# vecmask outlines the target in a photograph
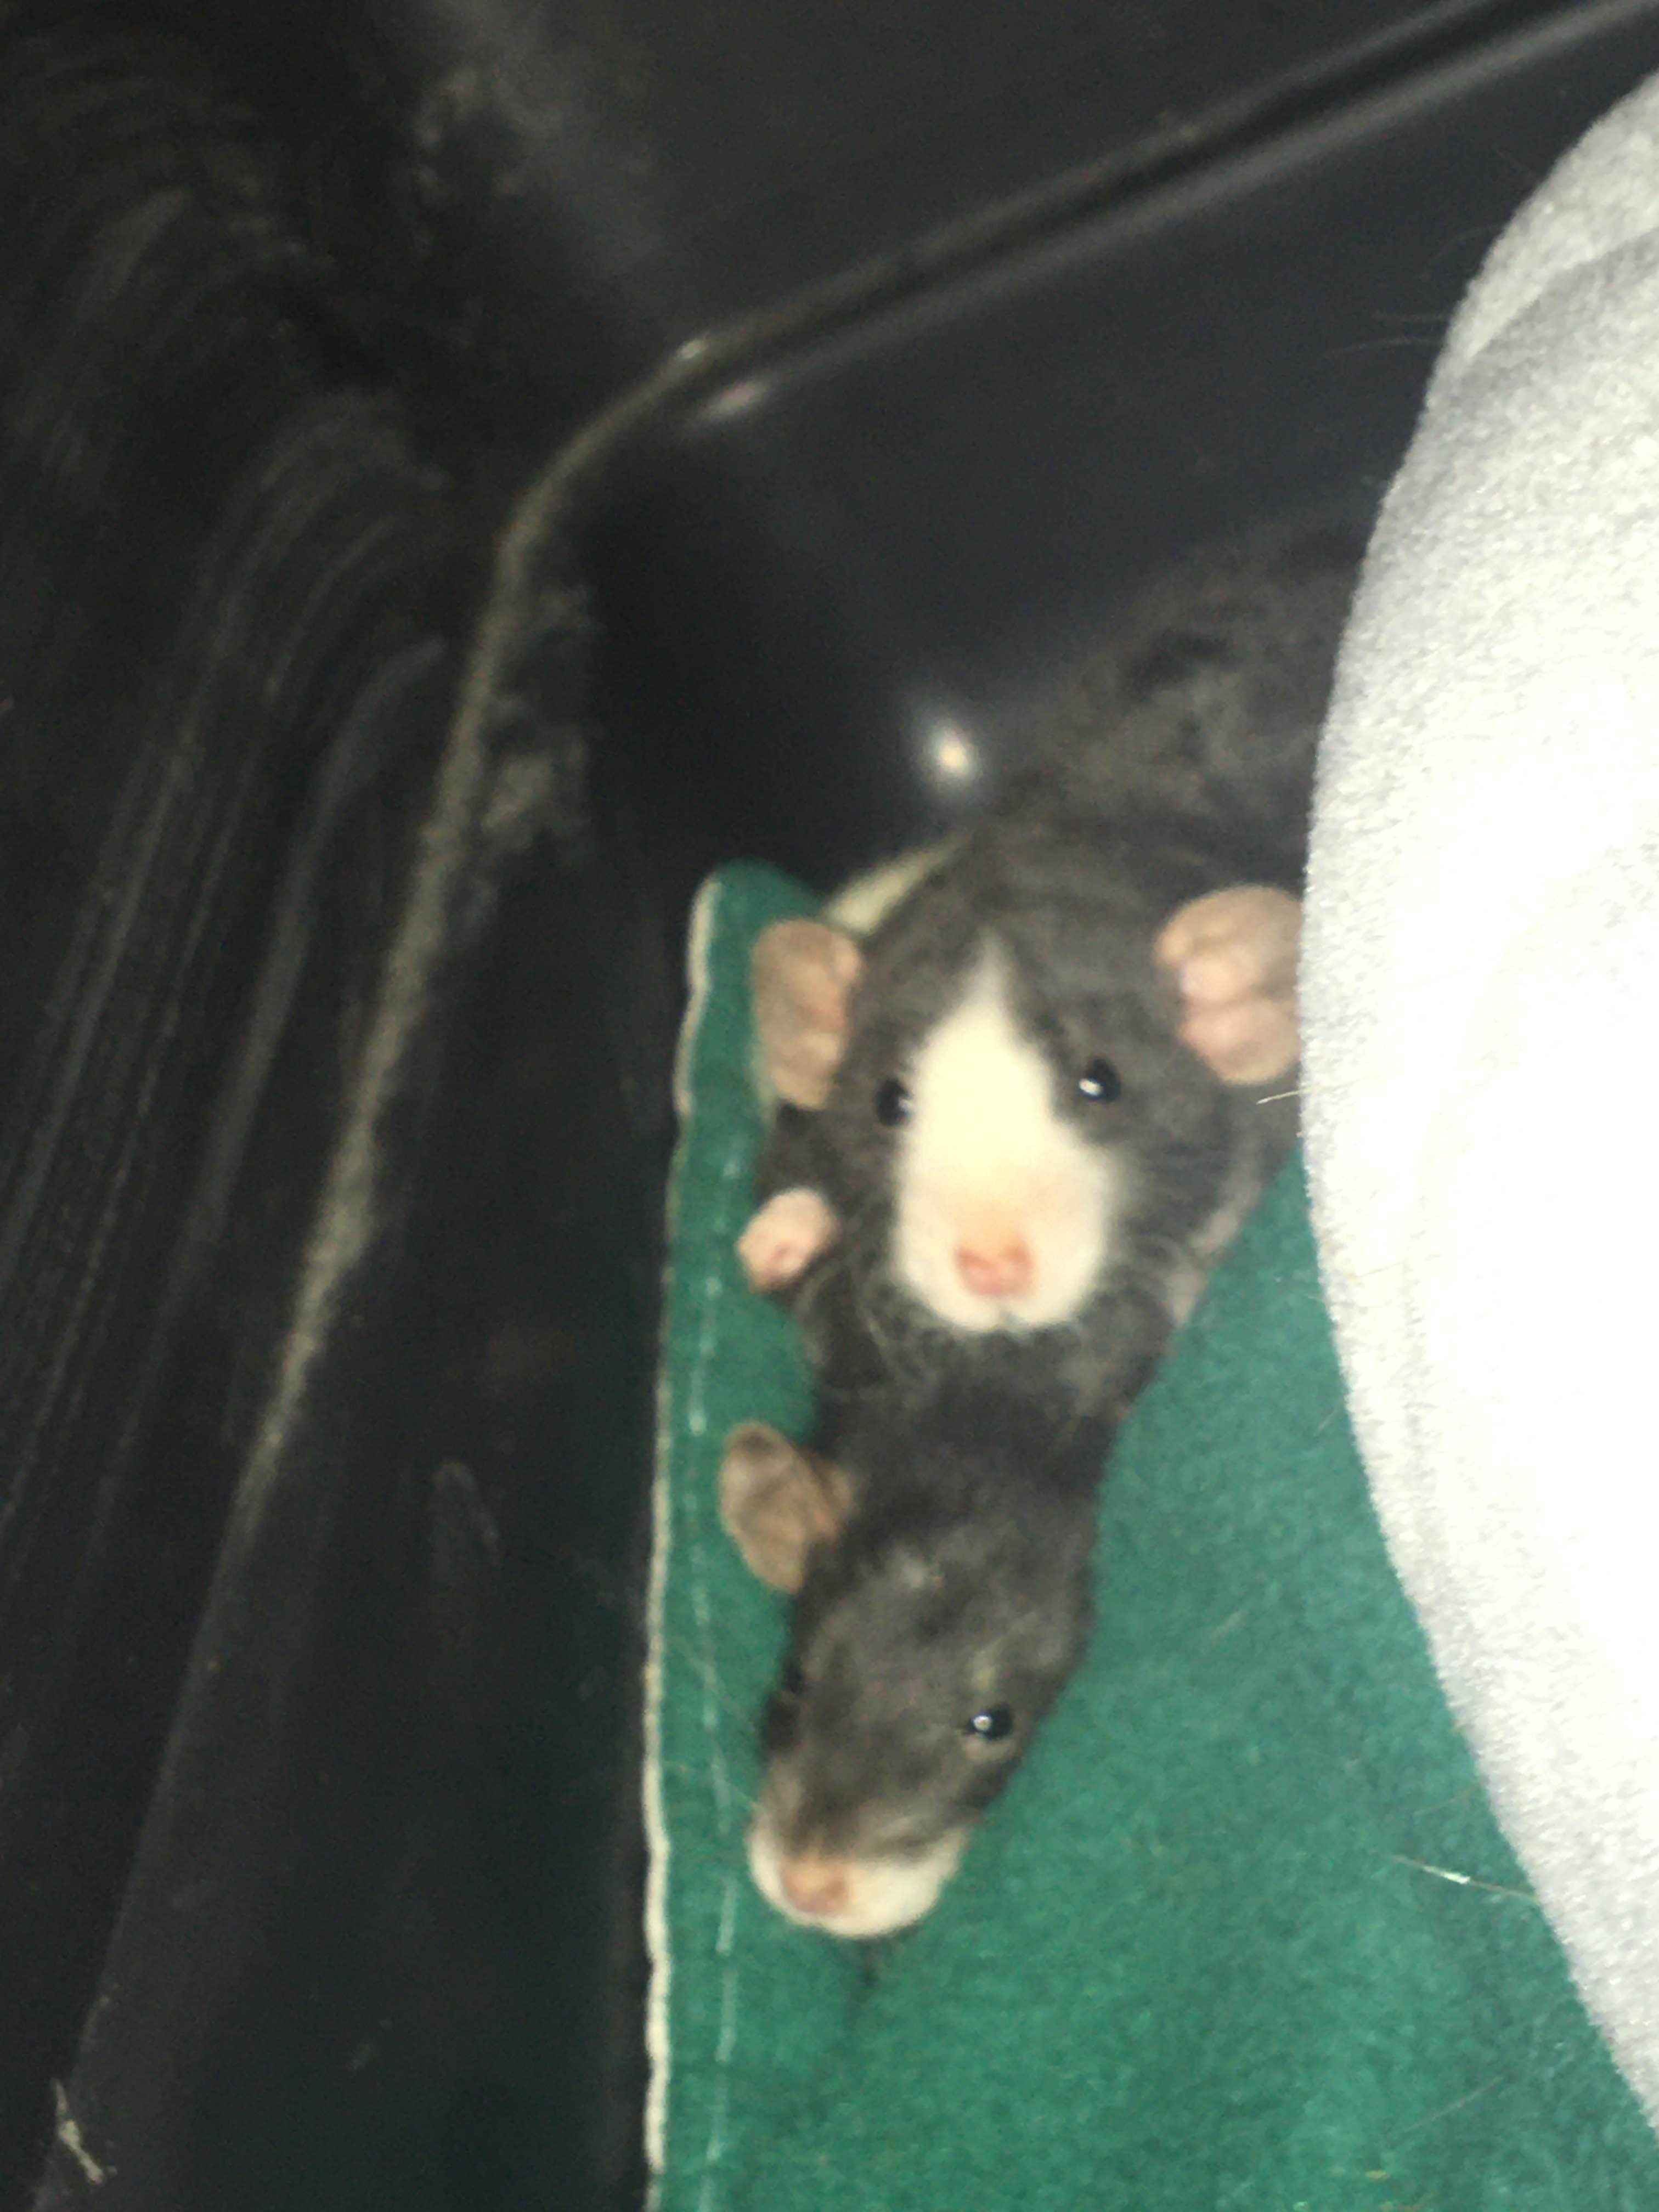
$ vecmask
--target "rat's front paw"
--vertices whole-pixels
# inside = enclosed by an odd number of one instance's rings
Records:
[[[737,1243],[737,1253],[750,1287],[764,1294],[788,1288],[837,1237],[841,1228],[834,1211],[817,1192],[804,1187],[781,1191],[753,1216]]]

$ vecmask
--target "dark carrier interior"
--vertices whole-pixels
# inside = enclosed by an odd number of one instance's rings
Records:
[[[756,857],[822,889],[981,805],[1129,589],[1199,543],[1313,504],[1369,517],[1407,439],[1444,322],[1497,231],[1566,143],[1659,61],[1659,6],[1498,1],[822,5],[185,5],[127,3],[0,16],[0,886],[10,934],[0,1112],[0,2192],[20,2207],[625,2208],[644,2201],[640,1668],[664,1188],[689,902],[711,866]]]

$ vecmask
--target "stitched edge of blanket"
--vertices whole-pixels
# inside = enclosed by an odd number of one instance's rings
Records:
[[[658,1382],[652,1502],[652,1551],[647,1599],[647,1649],[644,1672],[643,1808],[647,1850],[645,1906],[645,1930],[649,1972],[645,2043],[648,2072],[645,2111],[645,2147],[654,2199],[665,2167],[666,2104],[672,2059],[669,2003],[672,1967],[668,1920],[669,1841],[661,1791],[661,1717],[664,1626],[672,1534],[672,1503],[670,1486],[674,1407],[665,1360]],[[668,1189],[669,1257],[665,1263],[665,1327],[667,1316],[667,1288],[693,1097],[692,1065],[696,1042],[708,1000],[713,944],[721,886],[713,877],[701,886],[693,906],[687,951],[688,1003],[674,1060],[673,1093],[681,1127]]]

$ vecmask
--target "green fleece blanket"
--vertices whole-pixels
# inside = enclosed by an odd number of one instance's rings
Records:
[[[759,926],[810,902],[768,870],[739,867],[704,890],[693,950],[695,999],[680,1073],[684,1127],[672,1193],[648,1708],[653,2075],[649,2127],[660,2212],[1582,2212],[1659,2207],[1659,2148],[1579,2004],[1553,1939],[1493,1820],[1381,1541],[1343,1410],[1297,1168],[1270,1192],[1120,1439],[1100,1508],[1097,1627],[1085,1663],[930,1918],[880,1946],[849,1946],[786,1923],[752,1888],[742,1837],[757,1770],[754,1724],[783,1636],[781,1601],[749,1577],[720,1527],[714,1480],[726,1431],[750,1416],[801,1431],[811,1395],[788,1322],[744,1290],[732,1257],[760,1127],[748,1080],[747,948]]]

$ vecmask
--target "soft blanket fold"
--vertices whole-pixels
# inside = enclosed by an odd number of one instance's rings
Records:
[[[1498,243],[1450,332],[1412,451],[1386,501],[1346,643],[1321,766],[1302,981],[1308,1156],[1328,1292],[1379,1516],[1498,1812],[1595,2013],[1651,2115],[1659,2113],[1659,1638],[1653,1595],[1659,1499],[1654,1437],[1652,1254],[1659,1243],[1659,86],[1650,82],[1604,119],[1556,169]]]

